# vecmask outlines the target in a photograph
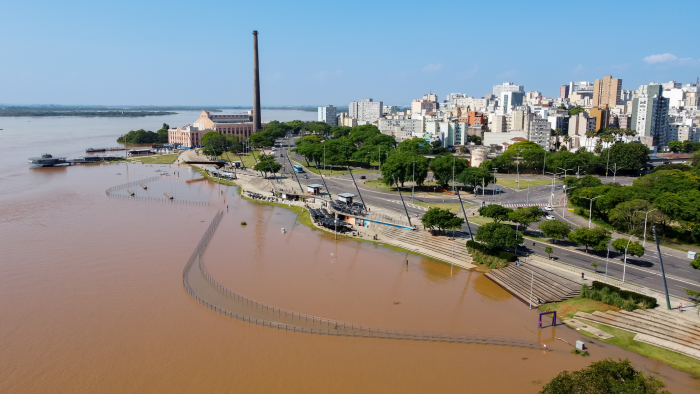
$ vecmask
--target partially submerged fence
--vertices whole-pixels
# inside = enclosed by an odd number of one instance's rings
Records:
[[[203,202],[183,200],[143,196],[119,194],[117,192],[133,187],[137,187],[144,183],[146,185],[162,178],[159,176],[149,178],[135,181],[120,185],[115,186],[107,189],[105,192],[108,197],[125,199],[142,201],[161,202],[194,205],[208,205],[208,202]]]
[[[540,349],[541,345],[535,341],[526,339],[500,336],[419,331],[397,330],[351,323],[299,313],[260,302],[244,296],[229,289],[218,282],[207,272],[201,256],[223,216],[220,210],[212,221],[184,268],[183,273],[183,284],[190,295],[198,301],[209,308],[232,318],[267,327],[288,331],[326,335],[352,337],[383,338],[495,345],[510,346],[534,349]],[[203,284],[208,286],[218,294],[208,294],[202,287]],[[202,295],[198,294],[195,287],[202,289]],[[198,281],[196,286],[192,281]]]

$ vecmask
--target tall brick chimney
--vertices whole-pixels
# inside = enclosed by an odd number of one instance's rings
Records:
[[[254,41],[254,93],[253,114],[254,132],[258,132],[261,128],[261,119],[260,96],[259,67],[258,52],[258,34],[257,30],[253,31]]]

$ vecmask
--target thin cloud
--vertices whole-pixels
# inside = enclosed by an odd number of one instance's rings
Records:
[[[430,64],[424,67],[422,70],[426,72],[436,72],[441,70],[443,66],[441,63],[436,63],[438,64]]]
[[[473,69],[470,69],[466,70],[456,73],[457,77],[464,79],[466,79],[471,78],[477,74],[478,70],[478,65],[475,65]]]
[[[579,64],[578,66],[573,69],[573,73],[576,74],[580,73],[581,72],[585,69],[585,67]]]
[[[663,54],[651,55],[643,58],[644,62],[651,64],[665,63],[672,62],[678,59],[676,56],[670,53],[665,53]]]

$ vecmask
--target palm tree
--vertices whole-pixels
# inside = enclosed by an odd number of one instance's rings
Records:
[[[569,143],[571,139],[569,135],[567,134],[568,135],[564,135],[563,139],[567,146],[567,149],[569,149],[571,148],[569,144]]]
[[[589,140],[596,136],[596,134],[597,134],[595,130],[589,130],[585,132],[586,138],[586,147],[588,146]]]

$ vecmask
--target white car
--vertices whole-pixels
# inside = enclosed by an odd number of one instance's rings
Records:
[[[553,211],[553,208],[551,206],[547,205],[543,208],[546,211]]]
[[[555,217],[552,215],[548,215],[544,218],[547,220],[555,220]]]

